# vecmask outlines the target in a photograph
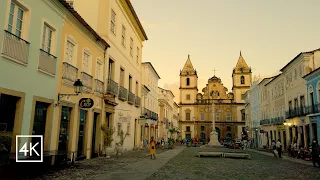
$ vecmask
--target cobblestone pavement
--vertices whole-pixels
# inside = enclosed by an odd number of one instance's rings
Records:
[[[47,172],[43,175],[37,177],[27,178],[23,179],[42,180],[42,179],[51,180],[55,179],[60,180],[71,180],[92,179],[98,176],[100,176],[109,172],[115,171],[120,168],[136,162],[138,162],[149,158],[148,156],[149,150],[140,150],[138,151],[133,151],[127,152],[119,156],[115,155],[108,159],[104,157],[100,157],[86,160],[78,161],[72,166],[59,170],[51,170],[51,172]],[[160,154],[168,150],[157,149],[157,154]]]
[[[205,157],[196,157],[199,151],[241,152],[243,151],[223,148],[214,149],[216,148],[195,148],[191,147],[189,148],[185,148],[180,154],[173,158],[164,166],[151,176],[147,180],[156,180],[171,179],[180,180],[192,179],[197,180],[216,179],[231,180],[239,179],[243,180],[272,179],[278,179],[285,180],[283,179],[293,180],[297,179],[306,180],[320,179],[320,167],[314,167],[292,162],[285,160],[268,156],[258,153],[247,151],[251,156],[251,160],[241,159],[215,158]]]

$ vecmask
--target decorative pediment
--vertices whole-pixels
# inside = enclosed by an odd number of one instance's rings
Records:
[[[190,113],[192,111],[190,109],[186,109],[185,111],[186,113]]]

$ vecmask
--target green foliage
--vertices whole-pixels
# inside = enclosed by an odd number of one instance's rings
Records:
[[[113,134],[115,133],[114,128],[110,127],[107,127],[107,124],[103,124],[101,127],[102,130],[104,134],[104,145],[108,147],[110,147],[114,139],[113,138]]]
[[[128,134],[129,136],[129,133],[127,133],[125,134],[122,129],[120,132],[120,140],[119,144],[122,146],[123,146],[125,138],[127,137]]]

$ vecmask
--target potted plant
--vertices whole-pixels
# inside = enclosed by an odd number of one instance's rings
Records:
[[[110,127],[107,127],[107,124],[103,124],[101,127],[102,130],[104,135],[104,151],[107,157],[109,157],[113,154],[114,150],[111,146],[114,139],[113,140],[114,128]]]
[[[119,144],[118,142],[117,144],[117,148],[116,148],[118,156],[119,155],[121,155],[123,151],[123,147],[124,141],[127,136],[128,135],[129,135],[128,131],[127,133],[122,132],[124,131],[122,129],[119,134],[120,138]]]

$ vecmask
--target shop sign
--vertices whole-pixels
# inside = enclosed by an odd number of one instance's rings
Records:
[[[79,103],[79,107],[82,108],[89,108],[93,107],[94,103],[94,101],[90,98],[84,98],[80,99]]]

